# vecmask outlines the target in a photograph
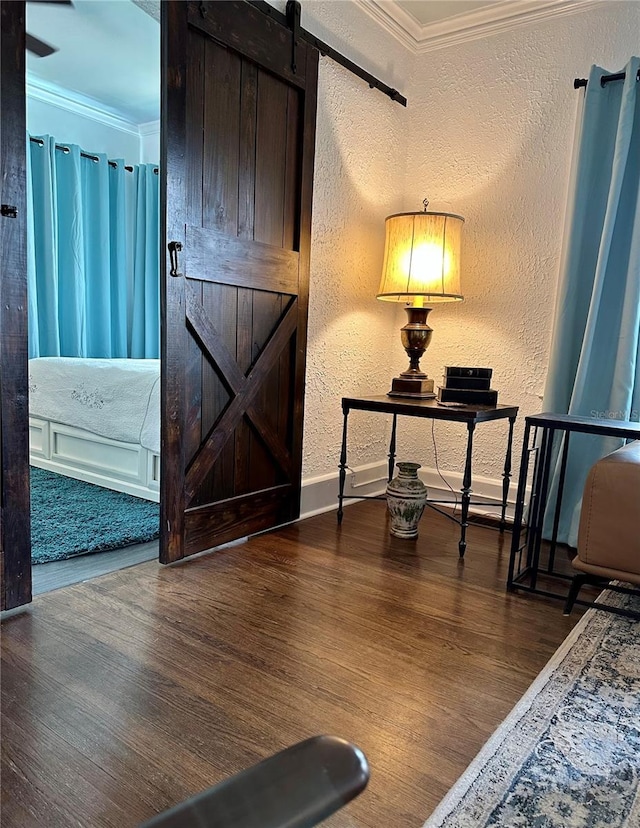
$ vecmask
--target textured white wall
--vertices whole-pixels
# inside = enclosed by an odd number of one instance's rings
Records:
[[[140,163],[159,163],[160,155],[160,120],[140,125]]]
[[[500,391],[499,401],[521,405],[518,451],[524,414],[539,412],[548,359],[576,115],[581,93],[573,90],[573,77],[586,77],[593,62],[617,72],[639,48],[640,2],[606,2],[571,14],[419,56],[408,92],[410,121],[404,209],[419,209],[423,197],[449,202],[451,208],[466,217],[462,280],[465,303],[436,306],[430,317],[435,337],[422,362],[430,375],[439,380],[444,364],[486,365],[494,368],[494,387]],[[498,477],[503,463],[505,426],[495,423],[477,429],[474,469],[480,475]],[[440,467],[460,471],[463,463],[463,429],[450,423],[435,425]],[[434,463],[430,434],[413,423],[404,428],[399,454],[433,467]],[[394,338],[394,364],[403,363],[402,345]],[[402,325],[403,313],[398,307],[396,325]]]
[[[330,60],[320,59],[311,261],[309,327],[304,442],[304,478],[337,470],[342,428],[341,396],[365,394],[374,389],[386,391],[392,370],[389,341],[396,334],[394,308],[375,300],[383,253],[385,216],[401,207],[407,151],[408,111]],[[351,2],[303,2],[303,25],[389,84],[405,91],[412,58],[404,48]],[[357,465],[377,460],[386,453],[386,425],[377,418],[360,413],[351,433],[349,463]]]
[[[313,214],[303,474],[307,481],[336,471],[342,430],[341,396],[386,392],[391,378],[407,365],[398,332],[405,319],[401,307],[375,301],[382,261],[385,216],[395,211],[420,209],[422,197],[466,216],[463,286],[467,301],[461,305],[440,305],[430,316],[436,334],[424,362],[429,374],[439,380],[444,364],[485,364],[493,367],[501,401],[519,404],[523,414],[539,410],[547,363],[578,94],[572,88],[573,77],[586,75],[593,61],[615,71],[639,48],[640,2],[604,2],[580,12],[427,54],[413,55],[350,0],[302,0],[303,25],[408,97],[410,106],[405,110],[325,57],[320,59],[318,118]],[[385,459],[389,429],[385,419],[356,412],[350,416],[349,465],[357,466]],[[477,430],[475,472],[486,477],[500,477],[504,451],[504,424],[487,424]],[[404,419],[399,441],[399,456],[434,466],[430,428]],[[440,467],[460,472],[463,460],[463,431],[451,423],[435,425]],[[284,10],[284,0],[271,0],[276,9]]]

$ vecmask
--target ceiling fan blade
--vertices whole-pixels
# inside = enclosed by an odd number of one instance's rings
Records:
[[[25,44],[27,49],[39,57],[47,57],[59,50],[36,37],[26,33],[26,40]]]

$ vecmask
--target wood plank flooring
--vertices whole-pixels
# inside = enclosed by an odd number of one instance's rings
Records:
[[[77,556],[65,560],[39,564],[32,566],[33,596],[38,595],[88,580],[147,561],[158,558],[158,541],[154,540],[140,544],[134,544],[118,549]]]
[[[485,527],[470,527],[466,562],[458,564],[458,526],[430,511],[424,516],[417,543],[389,537],[383,503],[371,501],[348,507],[340,530],[331,512],[166,569],[151,562],[37,597],[28,612],[3,619],[2,627],[2,824],[5,828],[39,826],[135,826],[150,816],[290,744],[316,733],[331,733],[352,740],[365,751],[371,766],[371,784],[361,797],[329,821],[333,827],[419,827],[533,679],[581,615],[564,618],[560,603],[504,594],[510,536]]]

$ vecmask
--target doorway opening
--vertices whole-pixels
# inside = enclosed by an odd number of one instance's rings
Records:
[[[160,86],[160,2],[76,0],[72,3],[27,3],[27,253],[29,320],[29,409],[33,590],[35,594],[158,557],[160,456],[160,240],[159,236]]]

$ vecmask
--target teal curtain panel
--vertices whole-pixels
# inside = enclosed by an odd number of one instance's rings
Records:
[[[550,363],[543,403],[544,411],[598,418],[638,421],[640,412],[640,84],[637,80],[640,58],[633,57],[625,68],[626,80],[600,84],[605,70],[594,65],[590,73],[583,109],[574,186],[571,198],[557,300]],[[558,540],[576,546],[582,492],[589,467],[599,458],[621,446],[621,441],[574,434],[571,439]],[[556,471],[544,532],[549,537],[558,477]]]
[[[160,338],[159,275],[160,266],[159,257],[159,196],[158,177],[152,165],[139,165],[133,170],[131,184],[135,189],[135,250],[133,276],[132,318],[130,344],[130,356],[134,358],[149,358],[153,353],[159,358],[159,342]]]
[[[124,160],[118,159],[114,167],[103,154],[84,154],[79,146],[64,144],[61,150],[52,136],[40,136],[37,142],[29,140],[27,154],[28,234],[29,356],[60,356],[102,358],[159,358],[159,182],[153,165],[136,165],[132,172],[125,169]]]

